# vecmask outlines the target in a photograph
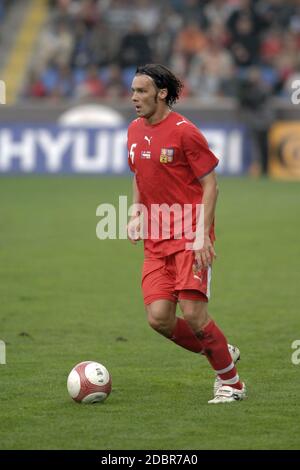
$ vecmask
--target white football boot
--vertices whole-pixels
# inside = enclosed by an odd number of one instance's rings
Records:
[[[233,402],[243,400],[247,398],[246,393],[246,387],[244,383],[243,382],[243,386],[242,390],[236,389],[227,385],[223,385],[217,390],[215,397],[211,400],[207,402],[210,404],[229,403]]]
[[[240,350],[236,347],[229,344],[228,345],[228,349],[232,358],[233,363],[236,364],[236,363],[240,358]],[[215,397],[218,390],[222,385],[222,382],[219,376],[217,374],[216,376],[213,387],[213,394]]]

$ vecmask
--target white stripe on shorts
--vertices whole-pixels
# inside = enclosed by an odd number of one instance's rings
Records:
[[[207,288],[206,295],[209,300],[210,298],[210,293],[211,295],[210,289],[212,273],[212,269],[210,265],[207,270]]]

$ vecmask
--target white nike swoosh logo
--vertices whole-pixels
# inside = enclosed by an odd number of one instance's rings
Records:
[[[176,123],[177,127],[178,126],[182,124],[183,123],[187,123],[187,121],[185,120],[183,120]]]

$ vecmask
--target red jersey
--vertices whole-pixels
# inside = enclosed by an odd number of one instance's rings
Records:
[[[157,124],[151,125],[143,118],[138,118],[131,123],[128,129],[128,161],[130,168],[135,174],[141,202],[147,208],[148,216],[148,230],[151,225],[151,208],[153,204],[159,205],[166,204],[170,206],[177,204],[182,207],[186,204],[196,207],[196,203],[201,205],[203,190],[198,178],[202,177],[211,172],[218,165],[218,160],[210,150],[205,138],[194,124],[178,113],[171,111],[165,119]],[[162,236],[155,240],[148,231],[149,237],[144,240],[145,256],[158,258],[163,257],[184,249],[187,240],[184,236],[180,238],[174,238],[174,227],[167,239]],[[195,214],[193,214],[193,227],[196,228]],[[210,235],[214,239],[213,226]]]

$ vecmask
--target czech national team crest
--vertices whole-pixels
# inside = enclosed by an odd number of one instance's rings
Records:
[[[173,161],[174,155],[174,149],[172,148],[162,148],[160,154],[160,162],[163,163],[170,163]]]

